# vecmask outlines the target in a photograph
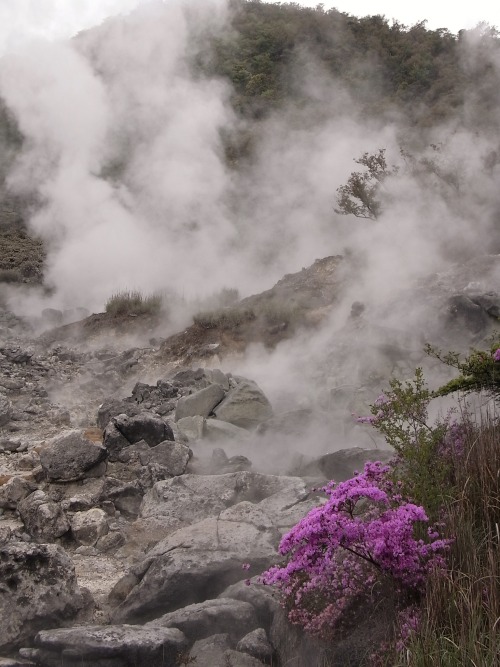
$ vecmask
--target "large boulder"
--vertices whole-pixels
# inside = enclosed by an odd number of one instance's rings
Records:
[[[117,584],[121,595],[114,598],[121,601],[114,615],[114,622],[135,622],[147,618],[153,619],[164,613],[217,596],[231,584],[258,573],[271,565],[277,555],[277,548],[284,526],[288,527],[306,514],[313,507],[304,490],[303,482],[294,478],[278,478],[283,485],[280,490],[272,476],[257,475],[250,473],[237,473],[217,478],[239,479],[254,483],[254,488],[246,487],[254,501],[258,501],[257,488],[261,494],[267,486],[278,491],[258,502],[242,501],[232,505],[239,495],[237,489],[232,488],[224,501],[231,506],[223,509],[212,501],[210,512],[217,508],[216,515],[179,529],[161,541],[149,551],[141,571],[135,570],[132,577],[126,574],[123,581]],[[170,509],[164,520],[171,521],[176,512]],[[193,515],[194,507],[190,507],[181,520]],[[181,496],[178,507],[181,512],[184,504]],[[176,478],[181,482],[172,488],[182,488],[182,478]],[[186,499],[189,505],[189,494]]]
[[[225,395],[224,389],[218,384],[212,384],[207,387],[200,390],[190,395],[180,398],[177,404],[175,415],[175,420],[178,421],[183,418],[197,416],[208,417],[216,406],[221,402]]]
[[[79,591],[72,561],[59,546],[45,544],[39,545],[11,542],[0,546],[0,580],[1,584],[0,607],[1,630],[0,635],[0,650],[7,651],[29,642],[39,630],[64,624],[72,619],[83,605],[83,598]]]
[[[18,510],[22,520],[29,535],[39,541],[44,541],[51,542],[60,537],[68,531],[70,527],[69,522],[65,514],[60,505],[54,502],[41,490],[37,490],[29,495],[18,504]]]
[[[268,400],[262,391],[255,382],[248,380],[241,380],[237,386],[230,390],[222,402],[215,408],[214,413],[217,418],[243,428],[250,429],[256,427],[263,422],[272,417],[273,413],[272,408]]]
[[[38,633],[35,642],[38,649],[34,656],[41,667],[58,667],[72,664],[84,667],[136,667],[140,665],[148,665],[148,667],[164,667],[176,665],[181,655],[187,648],[187,642],[182,632],[174,628],[119,625],[120,626],[87,626],[43,631]]]
[[[40,462],[45,473],[50,480],[59,481],[73,481],[82,479],[89,476],[103,475],[106,469],[101,465],[107,457],[106,447],[87,438],[83,431],[73,430],[65,433],[48,442],[40,453]]]

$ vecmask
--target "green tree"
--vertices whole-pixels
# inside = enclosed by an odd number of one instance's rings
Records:
[[[337,190],[337,201],[338,207],[335,212],[342,215],[353,215],[360,218],[375,220],[379,217],[382,207],[379,197],[381,185],[387,177],[397,172],[397,167],[388,167],[385,155],[385,149],[380,149],[375,153],[370,154],[366,152],[354,162],[365,167],[365,171],[352,172],[346,184],[341,186]]]

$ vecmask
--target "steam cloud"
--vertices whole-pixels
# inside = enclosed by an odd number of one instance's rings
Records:
[[[306,55],[296,74],[296,84],[311,102],[303,111],[291,108],[259,123],[254,160],[236,173],[227,167],[221,134],[241,127],[230,106],[230,86],[222,79],[194,76],[189,62],[202,52],[204,35],[228,29],[229,10],[224,0],[153,2],[67,42],[30,41],[0,60],[0,93],[17,120],[27,142],[7,181],[13,191],[36,194],[38,203],[28,223],[48,242],[49,254],[46,282],[55,288],[49,304],[59,307],[85,306],[98,311],[112,293],[128,288],[150,292],[171,289],[187,297],[202,297],[224,287],[237,287],[244,296],[268,288],[285,273],[296,271],[320,257],[351,251],[357,258],[342,301],[328,325],[314,338],[286,344],[271,358],[258,349],[241,365],[275,398],[285,385],[310,382],[348,319],[351,302],[358,300],[370,305],[371,324],[411,330],[421,319],[425,304],[414,301],[404,310],[386,306],[401,301],[409,288],[423,278],[473,254],[499,251],[498,227],[500,162],[492,158],[492,136],[472,126],[468,114],[475,102],[472,96],[454,122],[427,132],[424,142],[396,113],[386,125],[364,119],[345,90]],[[403,167],[382,191],[384,213],[376,224],[335,215],[335,191],[356,167],[352,158],[386,147],[388,162],[404,167],[399,145],[416,146],[416,154],[434,162],[437,171],[422,179]],[[357,364],[365,364],[361,351],[374,332],[357,331]],[[41,308],[40,296],[21,297],[20,308]],[[349,370],[340,368],[332,384],[340,385],[353,373],[352,354]],[[472,63],[476,56],[473,35],[464,47],[464,57]],[[449,184],[436,174],[441,170],[454,176]],[[427,147],[433,142],[443,147],[438,153]]]

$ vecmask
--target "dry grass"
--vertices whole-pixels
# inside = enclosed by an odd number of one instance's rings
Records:
[[[113,295],[108,300],[105,307],[106,313],[114,317],[123,316],[156,315],[160,313],[162,305],[162,297],[156,294],[144,296],[138,291],[124,291]]]

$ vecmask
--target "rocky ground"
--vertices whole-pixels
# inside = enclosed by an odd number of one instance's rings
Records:
[[[279,537],[322,500],[314,490],[329,478],[346,479],[367,460],[391,456],[385,451],[355,448],[312,456],[288,456],[278,472],[265,462],[276,441],[303,442],[306,453],[313,423],[333,431],[337,426],[321,407],[277,412],[254,379],[219,370],[220,361],[259,339],[268,347],[325,318],[342,285],[339,258],[326,258],[300,273],[285,277],[273,290],[238,303],[238,312],[251,310],[255,316],[246,320],[202,318],[182,333],[167,339],[138,335],[141,328],[152,332],[154,322],[137,318],[117,321],[100,314],[36,335],[30,323],[5,310],[0,311],[0,655],[0,665],[95,665],[105,667],[196,664],[205,666],[318,665],[324,648],[307,642],[285,623],[282,611],[269,590],[256,583],[255,577],[276,560]],[[444,274],[427,289],[453,331],[464,330],[474,337],[486,335],[498,318],[500,302],[495,291],[470,287],[471,280],[459,288],[452,274]],[[358,620],[350,635],[329,649],[339,665],[358,664],[368,647],[359,637],[376,636],[383,617]],[[397,358],[396,333],[372,328],[373,349],[390,348],[387,359]],[[336,346],[368,326],[360,303]],[[137,345],[129,348],[119,332],[135,329]],[[290,305],[286,311],[261,306],[278,298]],[[44,314],[61,324],[57,312]],[[400,335],[403,358],[409,354]]]

